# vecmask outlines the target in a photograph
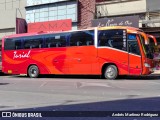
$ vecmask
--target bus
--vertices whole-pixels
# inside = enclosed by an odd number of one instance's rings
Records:
[[[2,70],[2,62],[1,51],[0,52],[0,73]]]
[[[104,78],[113,80],[117,78],[118,75],[147,75],[152,73],[151,64],[149,60],[151,59],[149,54],[147,50],[141,33],[136,29],[124,26],[114,26],[112,27],[98,27],[89,29],[81,30],[52,33],[43,32],[35,33],[18,34],[5,37],[2,40],[2,72],[9,74],[14,74],[18,75],[21,74],[25,74],[32,78],[36,78],[41,74],[70,75],[102,75]]]
[[[0,42],[0,73],[2,70],[2,61],[1,48],[2,48],[1,45],[1,40]]]

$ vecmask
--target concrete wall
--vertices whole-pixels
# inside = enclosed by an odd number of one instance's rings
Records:
[[[1,10],[0,13],[1,18],[0,21],[1,25],[0,23],[0,29],[3,29],[14,28],[16,24],[16,20],[15,22],[16,18],[15,20],[16,16],[15,18],[16,10],[10,10],[4,11],[6,10]]]
[[[0,29],[0,34],[1,38],[0,39],[5,36],[10,35],[15,33],[15,28],[10,28],[8,29]]]
[[[150,11],[159,11],[160,9],[160,0],[146,0],[147,2],[147,10]]]
[[[52,3],[66,1],[71,1],[69,0],[27,0],[27,6],[41,5],[43,4]]]
[[[14,34],[15,33],[16,23],[16,17],[21,18],[25,18],[25,12],[26,0],[0,0],[0,17],[1,15],[0,24],[1,22],[0,27],[0,39],[6,35]]]
[[[141,13],[146,12],[146,0],[136,0],[132,1],[128,0],[129,1],[121,2],[115,2],[117,1],[111,2],[104,2],[103,4],[103,2],[97,5],[97,12],[100,12],[101,16],[110,16],[121,15],[130,14],[137,13]]]

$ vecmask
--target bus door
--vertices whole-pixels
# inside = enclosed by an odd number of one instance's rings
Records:
[[[129,74],[132,75],[140,75],[142,72],[142,59],[140,51],[140,48],[138,44],[138,38],[137,40],[138,36],[135,34],[128,34],[128,49],[129,55],[128,53],[129,65]]]

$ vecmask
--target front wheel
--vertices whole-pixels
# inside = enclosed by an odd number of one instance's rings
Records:
[[[118,75],[118,71],[116,66],[114,65],[110,65],[106,67],[104,73],[104,77],[107,79],[112,80],[116,79]]]
[[[28,76],[32,78],[37,78],[39,75],[39,70],[37,66],[35,65],[31,65],[28,70]]]

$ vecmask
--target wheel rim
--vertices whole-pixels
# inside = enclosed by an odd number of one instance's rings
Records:
[[[115,76],[115,72],[114,68],[110,67],[106,70],[106,76],[110,78],[113,78]]]
[[[37,68],[33,67],[31,67],[29,72],[30,74],[30,76],[35,77],[37,74],[38,73]]]

